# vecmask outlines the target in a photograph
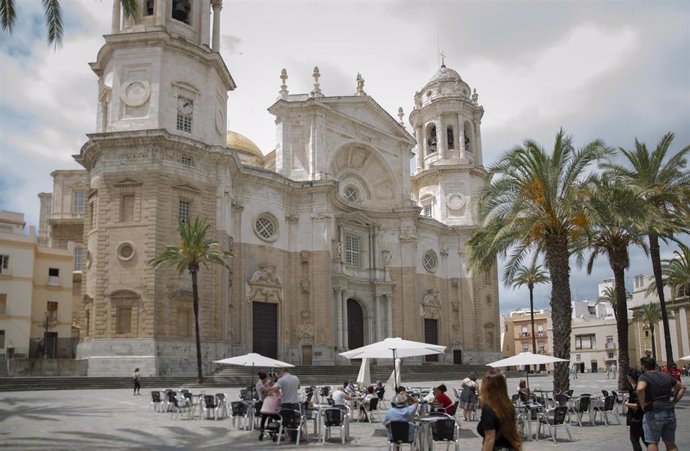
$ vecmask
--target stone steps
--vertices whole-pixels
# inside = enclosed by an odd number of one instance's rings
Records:
[[[128,377],[0,377],[0,391],[30,391],[47,390],[132,388],[132,379]],[[404,383],[441,380],[450,383],[463,379],[471,370],[481,375],[487,368],[483,366],[457,365],[428,365],[406,366],[402,365],[402,379]],[[360,366],[300,366],[290,370],[300,377],[302,385],[337,385],[348,379],[356,379]],[[250,380],[255,382],[257,369],[251,374],[251,369],[244,367],[227,366],[204,378],[204,387],[241,387],[250,385]],[[145,391],[150,388],[158,389],[163,388],[198,387],[195,377],[144,377],[141,384]],[[379,380],[386,382],[393,370],[393,366],[371,365],[371,382]]]

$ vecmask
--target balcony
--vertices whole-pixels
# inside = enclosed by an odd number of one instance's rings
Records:
[[[49,218],[49,222],[52,224],[62,224],[79,223],[83,223],[84,219],[84,212],[78,212],[74,211],[72,212],[68,212],[52,213]]]
[[[615,343],[606,343],[605,346],[606,349],[616,349],[616,347]]]
[[[53,287],[60,287],[60,280],[59,276],[48,276],[47,285]]]

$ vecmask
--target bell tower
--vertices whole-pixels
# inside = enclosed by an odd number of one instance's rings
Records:
[[[442,64],[436,74],[414,97],[415,107],[409,117],[417,141],[416,152],[417,159],[415,174],[413,178],[413,194],[422,210],[422,215],[449,225],[475,225],[471,205],[472,200],[483,183],[482,149],[480,128],[484,110],[478,103],[478,96],[456,71]]]
[[[97,131],[101,133],[160,129],[212,145],[224,145],[227,129],[227,93],[236,87],[234,82],[219,53],[221,0],[140,0],[134,17],[125,17],[120,0],[113,0],[111,34],[105,36],[106,43],[99,52],[96,62],[89,64],[99,78]]]

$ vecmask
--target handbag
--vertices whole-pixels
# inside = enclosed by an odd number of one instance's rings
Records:
[[[269,395],[264,398],[262,406],[260,412],[261,414],[272,415],[276,415],[280,410],[282,403],[282,401],[280,397],[273,395]]]

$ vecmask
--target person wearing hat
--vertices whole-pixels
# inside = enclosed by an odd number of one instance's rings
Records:
[[[435,410],[443,412],[449,414],[451,413],[452,401],[446,394],[447,389],[445,385],[441,384],[433,389],[434,398],[433,403]]]
[[[387,412],[383,420],[384,426],[388,426],[389,423],[395,421],[412,422],[417,409],[417,400],[403,392],[396,395],[391,402],[391,407]],[[415,427],[410,427],[409,432],[410,436],[409,437],[410,441],[414,441]]]

